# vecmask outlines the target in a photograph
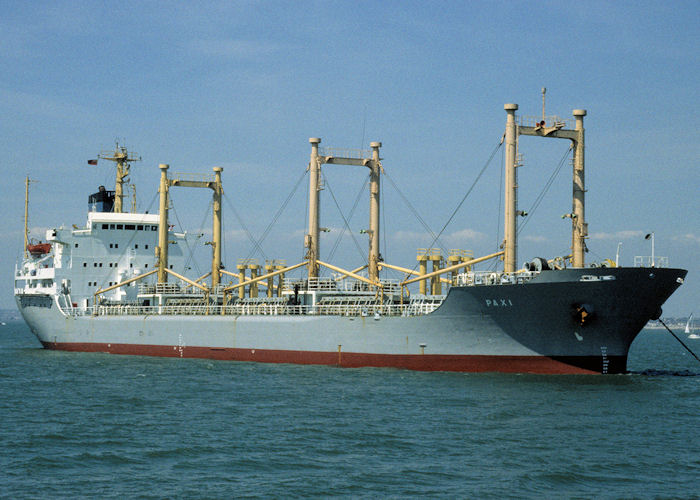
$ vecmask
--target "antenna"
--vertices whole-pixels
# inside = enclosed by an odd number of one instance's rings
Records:
[[[123,212],[123,183],[130,183],[128,178],[130,167],[130,162],[135,161],[140,161],[141,157],[136,153],[130,153],[125,146],[119,146],[118,141],[115,141],[115,152],[103,152],[98,155],[98,158],[110,161],[117,162],[117,171],[115,185],[115,195],[114,212],[119,213]]]
[[[28,227],[29,221],[28,207],[29,201],[29,184],[36,181],[30,179],[29,176],[26,176],[25,181],[25,196],[24,219],[24,258],[27,259],[28,257],[29,231]]]
[[[541,90],[542,96],[542,121],[544,122],[546,118],[545,117],[545,98],[546,90],[548,90],[544,87],[543,86]]]

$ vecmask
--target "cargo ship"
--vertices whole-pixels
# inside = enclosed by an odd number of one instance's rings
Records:
[[[372,142],[368,151],[322,149],[320,138],[310,138],[308,230],[304,239],[306,254],[302,262],[238,260],[235,274],[221,264],[222,168],[214,166],[212,175],[171,174],[168,164],[160,164],[159,214],[125,212],[124,188],[132,161],[140,159],[121,145],[98,158],[116,163],[115,191],[102,187],[88,198],[87,223],[83,226],[49,228],[43,242],[29,244],[25,222],[24,259],[16,265],[14,289],[17,306],[32,332],[46,349],[152,356],[200,358],[254,362],[316,364],[344,367],[387,367],[431,371],[542,373],[546,374],[625,373],[630,345],[648,321],[660,317],[662,305],[684,281],[686,270],[654,265],[619,268],[613,260],[601,265],[585,265],[587,229],[585,210],[583,110],[573,110],[574,126],[557,117],[527,118],[516,115],[517,104],[506,104],[506,129],[500,146],[505,148],[504,241],[496,253],[476,258],[464,250],[444,252],[433,248],[419,249],[414,269],[386,263],[380,252],[380,176],[384,173],[379,142]],[[524,215],[517,205],[518,142],[521,135],[568,140],[573,151],[573,182],[571,254],[550,259],[537,257],[517,266],[517,216]],[[321,170],[325,164],[346,164],[369,169],[369,250],[364,267],[350,270],[322,261],[319,249]],[[170,190],[177,187],[211,189],[213,202],[211,271],[200,277],[188,277],[186,248],[197,243],[195,236],[174,230],[169,221]],[[403,273],[404,279],[385,279],[387,268]],[[499,264],[488,271],[475,269],[479,263],[489,261]]]

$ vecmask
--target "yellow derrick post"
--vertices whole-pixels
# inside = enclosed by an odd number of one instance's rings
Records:
[[[249,291],[249,295],[251,298],[258,297],[258,281],[253,281],[250,286]],[[259,266],[258,264],[249,264],[248,268],[250,269],[250,274],[251,280],[255,280],[257,278]]]
[[[371,142],[370,145],[372,149],[372,159],[368,165],[370,169],[370,176],[369,237],[369,244],[368,275],[371,281],[375,282],[379,281],[378,269],[379,257],[380,253],[379,249],[380,239],[380,175],[381,165],[380,161],[379,150],[382,145],[382,142]]]
[[[224,288],[224,293],[228,293],[230,291],[243,288],[253,282],[259,282],[266,279],[270,276],[276,276],[298,268],[308,264],[306,260],[298,264],[280,269],[269,274],[263,275],[258,277],[253,280],[244,280],[235,285]]]
[[[441,270],[443,258],[438,248],[435,254],[431,255],[429,259],[432,261],[432,265],[433,273],[439,272]],[[438,273],[434,275],[431,279],[431,293],[434,295],[441,295],[442,289]]]
[[[411,275],[419,276],[421,274],[417,271],[413,270],[399,266],[398,266],[384,262],[379,263],[379,268],[383,268],[385,267],[391,269]],[[448,284],[452,282],[451,281],[442,277],[440,282]]]
[[[223,191],[221,177],[221,173],[224,169],[220,167],[213,167],[215,178],[213,189],[213,237],[212,274],[212,289],[214,289],[220,284],[221,254],[222,240],[221,231],[222,227],[221,206],[221,199]]]
[[[274,277],[267,277],[267,288],[266,295],[269,299],[274,296]],[[275,270],[275,266],[269,263],[271,261],[267,261],[264,268],[267,274],[268,274]]]
[[[312,147],[309,166],[309,219],[308,231],[306,238],[305,245],[307,249],[308,269],[308,278],[318,278],[318,267],[317,260],[319,256],[319,189],[321,165],[319,157],[319,148],[320,138],[310,138],[309,141]]]
[[[517,192],[516,164],[517,154],[517,125],[515,119],[515,112],[518,108],[517,104],[508,103],[503,106],[507,114],[507,119],[505,135],[505,197],[504,201],[505,205],[504,218],[504,271],[508,273],[515,272],[516,268],[517,254],[517,234],[516,230]]]
[[[169,185],[167,175],[167,171],[170,165],[164,164],[160,164],[161,176],[159,192],[160,193],[158,245],[156,252],[158,271],[158,283],[162,284],[167,282],[167,275],[166,271],[168,264],[168,197]]]
[[[428,258],[427,253],[427,249],[419,249],[418,252],[417,259],[419,263],[419,276],[425,276],[427,273],[427,262]],[[423,295],[427,295],[427,288],[425,279],[419,282],[419,293]]]
[[[238,277],[239,281],[239,285],[240,285],[246,282],[246,272],[247,266],[240,263],[236,265],[239,272]],[[241,286],[238,290],[240,300],[241,299],[245,298],[245,286]]]

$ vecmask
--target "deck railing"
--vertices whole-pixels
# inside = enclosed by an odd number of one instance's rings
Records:
[[[520,284],[527,282],[539,274],[537,271],[527,271],[512,273],[507,273],[495,271],[477,271],[457,274],[457,286],[501,285]]]
[[[76,317],[83,316],[135,316],[158,315],[197,316],[212,315],[235,316],[283,316],[292,315],[366,317],[379,320],[382,316],[417,316],[432,313],[442,302],[419,302],[409,304],[366,304],[360,305],[322,304],[314,306],[281,304],[277,303],[271,304],[257,303],[225,305],[183,305],[143,306],[135,304],[89,306],[85,308],[61,307],[64,314]]]

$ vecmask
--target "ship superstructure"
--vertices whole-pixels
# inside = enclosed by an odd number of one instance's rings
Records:
[[[451,251],[447,259],[430,247],[418,251],[418,271],[385,262],[379,250],[381,142],[372,142],[370,151],[321,149],[319,138],[310,138],[308,231],[305,237],[306,260],[289,266],[284,260],[271,260],[262,265],[251,259],[239,259],[234,273],[221,263],[221,167],[214,167],[212,177],[169,173],[169,165],[161,164],[159,215],[124,213],[114,193],[101,189],[89,198],[90,208],[86,228],[56,228],[47,232],[44,253],[31,252],[16,270],[15,294],[24,318],[45,347],[54,349],[272,362],[315,363],[343,366],[388,366],[427,370],[490,371],[556,373],[624,373],[629,346],[648,320],[659,316],[662,304],[684,280],[686,270],[665,268],[584,267],[586,228],[584,204],[584,110],[574,110],[575,128],[567,129],[563,119],[517,120],[515,104],[506,104],[505,239],[502,250],[476,259],[467,251]],[[537,257],[518,269],[516,218],[524,213],[518,210],[516,173],[517,142],[520,134],[571,140],[573,150],[572,255],[548,260]],[[369,247],[366,265],[351,271],[323,261],[319,243],[320,172],[323,164],[345,164],[369,169]],[[178,187],[211,189],[213,200],[212,272],[198,278],[188,278],[183,247],[190,245],[188,234],[172,232],[168,221],[169,191]],[[115,191],[123,197],[124,164],[135,158],[119,148],[109,159],[119,164]],[[502,257],[503,271],[476,271],[475,264]],[[396,269],[406,276],[401,280],[383,279],[381,269]],[[301,267],[307,272],[303,278],[287,277]],[[332,277],[322,277],[320,268],[330,269]]]

